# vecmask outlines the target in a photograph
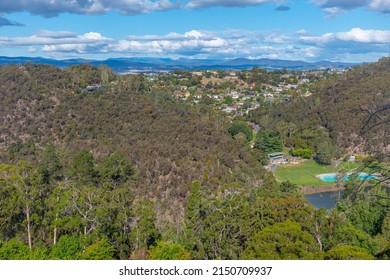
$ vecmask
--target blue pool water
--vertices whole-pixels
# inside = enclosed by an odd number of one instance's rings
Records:
[[[330,173],[328,174],[321,174],[316,177],[320,178],[322,181],[329,182],[335,182],[339,179],[337,173]],[[375,176],[367,174],[367,173],[362,172],[358,174],[358,178],[362,180],[367,179],[377,179]],[[343,180],[349,180],[349,176],[348,175],[343,177]]]

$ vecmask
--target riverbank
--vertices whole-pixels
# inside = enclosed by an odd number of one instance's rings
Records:
[[[337,191],[341,191],[345,189],[343,186],[334,185],[330,185],[326,186],[301,186],[298,191],[304,195],[314,194],[321,193],[332,192]]]

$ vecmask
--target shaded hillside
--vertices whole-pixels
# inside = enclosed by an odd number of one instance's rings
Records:
[[[314,93],[309,97],[296,98],[292,101],[261,109],[253,114],[252,118],[278,131],[285,136],[286,144],[293,147],[303,141],[314,143],[330,137],[337,147],[351,151],[389,152],[390,146],[389,128],[390,86],[390,58],[383,58],[378,62],[357,67],[343,75],[331,77],[319,83],[310,90]]]
[[[155,95],[147,93],[147,83],[140,77],[122,77],[116,81],[106,68],[96,68],[84,65],[61,69],[51,66],[28,64],[24,67],[10,66],[0,67],[1,106],[0,110],[1,128],[0,145],[3,160],[15,161],[19,159],[37,160],[34,152],[41,150],[47,142],[53,142],[62,155],[63,165],[67,164],[75,152],[85,149],[92,151],[97,161],[115,151],[122,153],[134,165],[136,172],[136,185],[133,189],[134,194],[149,198],[156,202],[155,206],[160,224],[163,219],[169,222],[182,218],[185,203],[192,181],[196,179],[200,181],[209,194],[217,194],[224,184],[236,182],[249,188],[257,187],[261,181],[263,170],[259,164],[251,155],[249,151],[244,150],[226,133],[227,121],[207,109],[179,104],[167,95]],[[104,79],[111,82],[107,88],[92,92],[84,90],[85,86],[103,84]]]

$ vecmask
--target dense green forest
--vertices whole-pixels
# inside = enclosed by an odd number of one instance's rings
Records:
[[[390,199],[383,187],[386,183],[389,136],[390,59],[383,59],[377,63],[360,66],[344,75],[327,79],[316,84],[315,94],[306,98],[297,97],[290,101],[265,105],[252,114],[233,121],[205,104],[192,105],[177,101],[168,93],[152,91],[153,82],[142,76],[116,76],[109,68],[80,65],[62,69],[53,66],[32,64],[0,66],[0,259],[388,259],[390,255]],[[264,169],[265,153],[285,148],[315,156],[325,164],[329,157],[341,156],[354,149],[368,154],[367,166],[376,164],[384,176],[383,182],[347,182],[344,197],[332,211],[312,207],[298,191],[298,186],[287,182],[277,182],[272,173]],[[249,120],[259,123],[262,129],[253,140],[252,130],[245,124]],[[89,91],[88,86],[105,85]],[[254,149],[247,143],[254,140]]]

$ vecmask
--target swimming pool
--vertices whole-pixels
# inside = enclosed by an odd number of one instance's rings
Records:
[[[323,181],[328,182],[335,182],[340,179],[340,175],[337,173],[329,173],[325,174],[320,174],[316,176]],[[362,180],[367,179],[377,179],[377,177],[363,172],[359,172],[361,173],[358,173],[358,178]],[[344,180],[350,180],[349,175],[347,175],[342,178]]]

